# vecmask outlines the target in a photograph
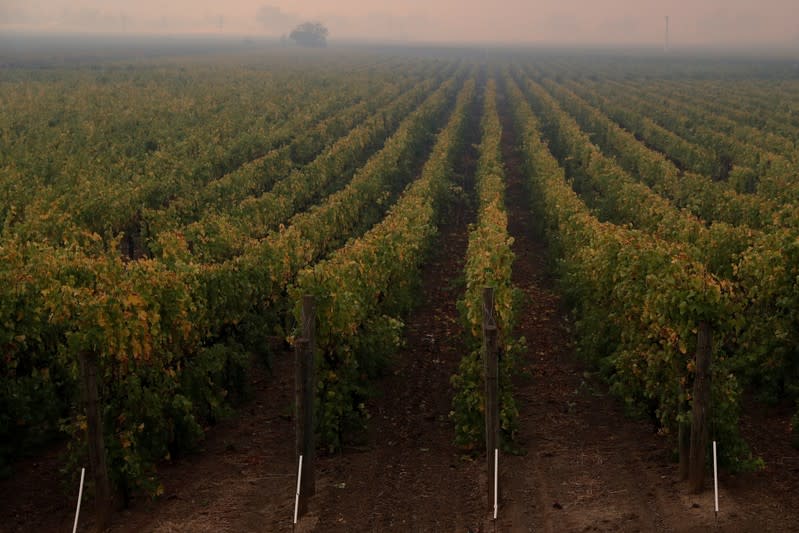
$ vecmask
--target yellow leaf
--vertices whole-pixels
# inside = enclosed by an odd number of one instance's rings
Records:
[[[140,307],[144,305],[144,302],[141,297],[137,294],[133,293],[128,295],[124,298],[124,302],[126,306],[130,306],[131,307],[136,306]]]

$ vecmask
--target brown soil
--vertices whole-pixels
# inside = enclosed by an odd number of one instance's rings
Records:
[[[202,451],[159,467],[159,476],[164,486],[164,495],[156,501],[141,497],[133,500],[129,509],[117,513],[113,519],[111,531],[279,531],[279,525],[286,522],[282,517],[290,517],[294,462],[292,440],[293,426],[290,415],[293,386],[293,360],[289,353],[277,359],[272,377],[256,371],[252,379],[254,399],[232,418],[209,430]],[[65,493],[58,472],[63,447],[58,447],[34,462],[30,460],[16,466],[14,477],[0,482],[0,531],[71,531],[77,495],[77,484]],[[88,531],[94,527],[89,499],[84,499],[79,531]]]
[[[405,345],[396,356],[390,373],[375,386],[381,392],[366,404],[371,414],[368,445],[358,450],[346,450],[340,455],[322,459],[319,466],[321,482],[302,525],[304,529],[322,532],[387,531],[477,531],[484,529],[486,501],[483,491],[485,481],[480,462],[460,454],[453,445],[454,428],[449,419],[452,395],[450,381],[465,350],[463,343],[464,333],[458,317],[456,302],[463,290],[462,283],[469,225],[475,214],[464,196],[451,205],[450,215],[441,227],[435,254],[422,270],[422,287],[419,306],[406,320]],[[479,127],[472,127],[467,138],[467,152],[456,168],[457,181],[468,191],[475,166],[473,143],[478,143]]]
[[[520,413],[519,454],[501,457],[501,503],[498,522],[490,521],[484,460],[461,455],[453,445],[454,430],[449,419],[452,391],[449,381],[464,351],[457,309],[469,223],[475,214],[464,201],[443,226],[436,252],[422,271],[423,287],[418,308],[406,321],[406,345],[397,356],[389,375],[376,384],[379,394],[367,404],[371,415],[366,445],[317,459],[317,491],[297,531],[331,532],[644,531],[678,531],[780,532],[799,531],[799,453],[788,444],[785,410],[752,409],[743,417],[743,432],[769,466],[756,474],[720,477],[720,513],[716,522],[711,489],[694,497],[678,479],[667,440],[657,435],[649,422],[628,420],[605,386],[574,357],[569,322],[549,273],[546,247],[533,231],[533,218],[510,123],[505,112],[503,147],[508,176],[507,199],[515,252],[514,281],[527,296],[518,333],[526,337],[528,346],[515,387]],[[253,377],[255,397],[236,416],[209,431],[203,451],[160,468],[166,494],[157,500],[134,499],[130,509],[115,514],[112,532],[291,531],[295,468],[291,408],[293,381],[292,355],[286,353],[275,361],[274,376]],[[18,464],[16,476],[0,482],[0,531],[68,531],[71,525],[75,494],[64,495],[58,481],[58,450]],[[474,171],[472,150],[457,169],[464,176]],[[85,508],[80,530],[87,531],[92,523]]]
[[[485,506],[480,481],[482,463],[461,456],[453,446],[454,430],[448,415],[451,408],[451,390],[450,381],[464,352],[462,343],[463,333],[455,304],[460,288],[451,283],[461,275],[466,246],[465,220],[459,224],[449,224],[442,230],[439,251],[424,270],[423,300],[420,307],[406,322],[406,345],[397,356],[392,373],[379,383],[380,395],[367,403],[371,415],[369,445],[359,450],[345,450],[343,454],[320,461],[321,491],[311,504],[308,521],[315,524],[314,531],[334,532],[371,531],[464,531],[481,529]]]
[[[715,518],[711,476],[706,491],[699,495],[691,495],[686,484],[679,481],[668,440],[658,436],[651,424],[626,418],[618,402],[608,394],[607,387],[575,358],[570,340],[570,325],[547,269],[547,249],[533,233],[533,218],[519,154],[515,148],[513,126],[506,111],[503,116],[503,153],[507,168],[510,232],[515,239],[514,281],[529,298],[518,332],[527,338],[526,372],[517,381],[517,397],[521,414],[520,455],[505,457],[501,468],[503,507],[497,530],[506,531],[731,531],[799,531],[799,454],[788,445],[786,417],[771,413],[771,417],[758,419],[757,430],[746,429],[755,422],[751,416],[744,416],[744,433],[752,439],[754,452],[773,464],[793,464],[793,473],[771,467],[760,473],[733,477],[721,472],[719,484],[720,514]]]

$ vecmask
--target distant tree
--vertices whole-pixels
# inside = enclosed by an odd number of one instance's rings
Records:
[[[329,32],[327,28],[320,23],[306,22],[296,27],[290,34],[289,38],[299,45],[311,47],[326,47],[326,40]]]

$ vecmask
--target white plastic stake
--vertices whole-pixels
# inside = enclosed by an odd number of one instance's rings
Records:
[[[302,467],[303,457],[301,454],[299,457],[299,461],[296,490],[295,501],[293,524],[296,525],[297,523],[300,492],[300,487],[302,472]]]
[[[717,462],[717,445],[715,439],[713,442],[713,457],[714,479],[715,505],[715,511],[717,517],[719,509],[718,492],[718,485]]]
[[[498,457],[499,457],[497,448],[495,448],[494,481],[494,490],[493,492],[494,496],[493,519],[496,520],[498,513]]]
[[[81,473],[79,492],[78,498],[75,518],[72,533],[76,533],[78,524],[81,505],[85,474],[85,468],[82,468]]]

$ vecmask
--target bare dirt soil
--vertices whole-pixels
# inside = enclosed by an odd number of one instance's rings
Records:
[[[520,413],[519,454],[501,457],[501,504],[498,522],[490,521],[484,458],[464,455],[453,446],[450,379],[465,349],[455,301],[460,297],[468,226],[475,214],[468,201],[460,200],[442,229],[436,252],[422,271],[423,284],[418,307],[406,321],[406,342],[387,376],[376,384],[378,394],[367,404],[371,417],[365,444],[318,458],[317,492],[297,530],[308,532],[580,532],[584,531],[667,532],[799,532],[799,453],[789,446],[786,410],[749,406],[742,420],[744,434],[768,466],[761,472],[736,476],[720,473],[720,516],[714,517],[712,489],[694,497],[678,479],[669,444],[645,421],[629,420],[603,383],[574,357],[570,324],[550,272],[547,248],[533,230],[534,219],[511,124],[503,108],[503,147],[508,177],[507,201],[516,257],[514,280],[527,297],[517,333],[526,337],[528,346],[516,384]],[[292,532],[295,463],[291,414],[293,387],[293,355],[286,353],[276,359],[272,375],[253,375],[254,398],[232,418],[209,430],[203,451],[159,468],[166,493],[156,501],[138,497],[129,509],[115,513],[112,532]],[[71,528],[75,493],[62,491],[58,473],[58,448],[17,465],[14,477],[0,482],[0,531],[67,531]],[[467,178],[474,172],[474,149],[470,149],[456,171]],[[86,531],[93,525],[87,507],[79,530]]]
[[[608,394],[607,387],[575,358],[570,339],[570,324],[547,268],[548,252],[535,233],[529,198],[508,112],[503,113],[503,153],[507,168],[509,222],[517,260],[514,266],[514,281],[528,297],[519,333],[527,338],[528,347],[525,370],[517,381],[517,396],[521,418],[520,443],[524,454],[504,458],[501,473],[503,481],[503,508],[497,531],[665,531],[681,532],[720,531],[799,531],[799,453],[788,445],[787,417],[773,412],[744,416],[744,434],[752,440],[754,454],[762,456],[771,466],[762,472],[735,477],[720,473],[720,514],[715,517],[711,478],[703,495],[690,495],[686,484],[679,481],[670,446],[647,421],[628,420],[618,402]]]
[[[460,323],[456,303],[463,290],[463,274],[468,238],[468,224],[474,220],[474,211],[466,195],[461,195],[450,207],[448,216],[441,228],[435,252],[423,269],[419,307],[406,319],[405,345],[396,356],[391,372],[375,386],[379,393],[366,405],[371,414],[368,445],[358,449],[345,449],[341,455],[320,460],[321,483],[302,525],[305,529],[322,532],[385,531],[476,531],[484,529],[486,501],[483,463],[461,453],[453,446],[454,428],[449,419],[452,394],[450,380],[465,352],[463,328]],[[479,142],[479,124],[469,128],[465,154],[456,167],[456,181],[466,191],[470,189],[475,165],[474,143]]]

